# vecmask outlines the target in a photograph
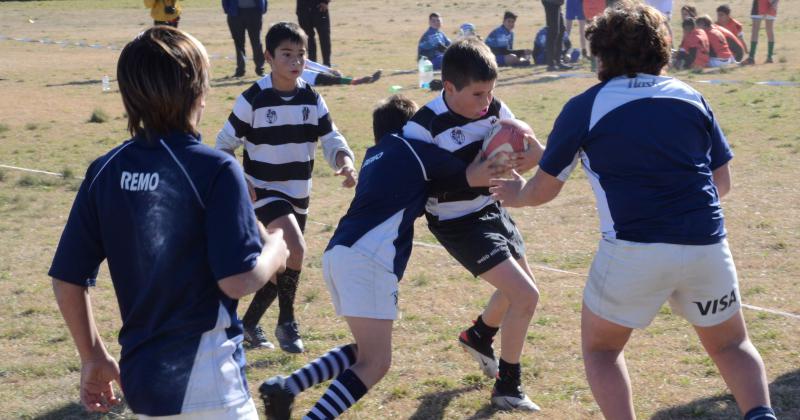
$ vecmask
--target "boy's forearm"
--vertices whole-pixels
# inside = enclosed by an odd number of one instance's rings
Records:
[[[553,200],[559,193],[564,183],[557,178],[550,175],[545,172],[540,168],[532,178],[527,181],[521,192],[521,196],[524,206],[528,206],[533,207],[545,204]]]
[[[224,293],[233,299],[240,299],[259,290],[281,269],[282,264],[279,247],[266,243],[261,252],[254,267],[250,271],[232,276],[221,280],[219,284]]]
[[[343,150],[339,150],[336,155],[336,161],[335,161],[337,169],[345,167],[345,166],[354,167],[354,163],[352,159],[348,153]]]
[[[82,362],[93,360],[106,356],[107,352],[103,343],[99,336],[93,316],[91,302],[88,288],[79,286],[53,278],[52,285],[58,305],[79,353]]]
[[[241,140],[233,136],[228,133],[223,129],[218,134],[216,138],[215,147],[217,149],[225,152],[235,157],[235,150],[242,144]]]
[[[351,163],[355,160],[354,155],[343,135],[338,130],[334,129],[334,130],[320,138],[323,149],[323,155],[330,166],[335,170],[341,169],[340,163],[344,163],[338,159],[340,159],[340,155],[344,154],[350,157]]]

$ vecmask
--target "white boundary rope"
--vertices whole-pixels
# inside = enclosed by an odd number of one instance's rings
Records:
[[[0,164],[0,167],[10,169],[22,171],[27,172],[44,174],[54,176],[63,177],[63,174],[52,172],[40,170],[25,168],[8,165],[2,164]],[[77,179],[81,179],[83,178],[79,178]]]
[[[741,306],[748,309],[782,316],[793,319],[800,320],[800,315],[782,311],[742,303]],[[0,164],[0,168],[4,168],[33,173],[43,174],[53,176],[64,177],[60,173],[14,166],[2,164]],[[585,274],[560,269],[538,264],[531,264],[532,268],[580,277],[585,277]],[[421,241],[412,241],[415,246],[439,250],[446,249],[440,245]],[[333,229],[337,226],[312,220],[308,220],[309,223]],[[81,177],[75,177],[75,179],[84,179]]]

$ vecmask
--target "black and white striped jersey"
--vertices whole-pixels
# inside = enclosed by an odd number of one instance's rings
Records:
[[[285,97],[272,87],[271,75],[258,81],[236,99],[233,110],[216,139],[216,149],[232,151],[244,144],[243,166],[246,176],[255,188],[257,200],[253,205],[257,208],[277,200],[288,201],[299,214],[307,214],[316,147],[318,139],[322,144],[324,157],[331,167],[336,170],[336,155],[341,151],[356,160],[345,139],[333,123],[324,99],[307,83],[301,79],[297,80],[296,90],[291,97]]]
[[[514,113],[502,102],[494,97],[485,115],[475,120],[468,119],[450,110],[445,102],[444,93],[421,108],[403,128],[403,137],[429,142],[452,153],[469,164],[481,150],[483,141],[500,119],[514,118]],[[464,216],[478,211],[493,202],[487,188],[471,188],[463,191],[443,193],[430,197],[426,206],[426,211],[440,220],[448,220]]]

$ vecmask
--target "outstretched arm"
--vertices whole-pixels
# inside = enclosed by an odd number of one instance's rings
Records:
[[[356,169],[355,169],[353,160],[349,154],[345,151],[340,150],[336,156],[336,165],[339,169],[335,173],[336,175],[345,177],[342,183],[342,187],[351,188],[357,184],[358,176]]]
[[[514,207],[537,206],[547,203],[556,197],[560,192],[565,182],[539,169],[533,178],[526,182],[524,178],[515,171],[512,172],[514,179],[498,179],[492,180],[493,187],[489,188],[493,197],[500,202],[506,207]]]

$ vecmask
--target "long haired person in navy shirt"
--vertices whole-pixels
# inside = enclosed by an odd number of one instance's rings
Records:
[[[209,88],[209,63],[204,47],[187,33],[163,25],[146,30],[125,46],[119,58],[117,76],[132,138],[91,163],[76,197],[49,272],[60,309],[76,345],[81,359],[80,398],[87,410],[105,412],[118,401],[111,384],[119,381],[129,407],[139,418],[158,417],[206,419],[259,419],[245,380],[242,325],[236,315],[237,299],[261,289],[270,278],[284,269],[288,253],[281,231],[268,232],[257,223],[241,168],[231,156],[203,145],[197,130]],[[107,351],[93,319],[89,287],[94,285],[99,265],[106,259],[123,321],[118,338],[122,353],[119,364]]]

